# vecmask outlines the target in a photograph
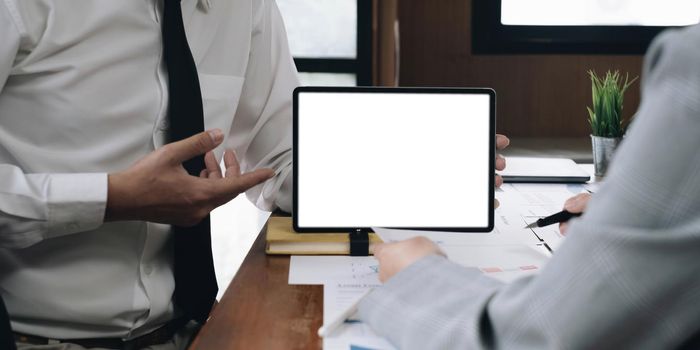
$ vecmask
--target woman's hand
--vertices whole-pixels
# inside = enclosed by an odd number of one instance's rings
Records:
[[[374,247],[374,256],[379,262],[379,278],[382,283],[389,279],[402,270],[426,256],[436,254],[446,256],[436,244],[424,237],[416,237],[399,242],[380,244]]]
[[[582,193],[570,198],[566,201],[564,205],[564,209],[572,213],[583,213],[585,210],[589,201],[591,198],[591,194],[587,193]],[[559,224],[559,228],[562,235],[566,235],[568,229],[569,223],[567,222],[563,222]]]
[[[503,150],[509,145],[510,141],[506,136],[500,134],[496,134],[496,150]],[[499,171],[504,170],[506,166],[506,162],[505,158],[501,155],[497,153],[495,161],[495,169]],[[503,178],[499,175],[495,175],[495,185],[498,189],[503,183]]]

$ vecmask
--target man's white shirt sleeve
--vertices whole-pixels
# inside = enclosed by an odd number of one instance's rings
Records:
[[[37,243],[48,238],[89,230],[99,227],[103,222],[107,196],[107,173],[87,174],[25,174],[18,166],[0,163],[0,247],[9,248],[23,248]],[[0,7],[0,92],[5,84],[20,46],[24,26],[13,4],[5,1]],[[5,115],[0,118],[13,118]]]
[[[251,46],[251,54],[245,75],[245,82],[234,120],[229,145],[235,149],[242,162],[242,171],[265,167],[272,168],[278,173],[276,177],[247,191],[246,196],[262,210],[272,210],[277,206],[286,211],[291,212],[292,192],[292,155],[291,151],[292,135],[292,92],[299,84],[296,69],[290,53],[285,30],[279,9],[274,1],[260,1],[254,14],[254,25]]]

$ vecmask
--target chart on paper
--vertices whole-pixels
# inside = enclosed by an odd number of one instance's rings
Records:
[[[341,280],[350,283],[361,283],[374,284],[379,283],[378,276],[378,272],[379,268],[377,260],[372,256],[364,257],[340,256],[292,256],[290,261],[289,284],[314,284],[318,285],[323,284],[330,280]]]
[[[420,236],[426,237],[437,244],[450,260],[462,266],[476,268],[494,278],[507,282],[511,281],[520,277],[537,273],[549,259],[549,253],[540,246],[541,243],[529,229],[523,229],[523,224],[515,225],[516,221],[523,222],[523,217],[513,218],[513,226],[517,226],[517,233],[500,234],[480,233],[465,233],[401,230],[378,228],[372,228],[384,241],[393,242]]]
[[[585,191],[585,186],[581,184],[504,184],[496,194],[496,198],[499,200],[501,207],[506,208],[519,214],[525,216],[541,217],[550,215],[561,210],[565,201],[569,198]]]
[[[324,349],[350,349],[353,345],[361,347],[364,346],[370,349],[394,349],[394,347],[384,339],[379,336],[366,324],[356,321],[354,316],[347,321],[331,334],[324,338]],[[379,287],[381,284],[349,283],[346,281],[339,280],[337,281],[328,281],[324,286],[324,324],[346,310],[364,295],[371,288]],[[359,268],[363,271],[366,265]],[[368,268],[372,269],[371,264]]]

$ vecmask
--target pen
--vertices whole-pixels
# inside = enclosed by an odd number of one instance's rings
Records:
[[[565,210],[557,213],[537,220],[537,221],[526,226],[525,228],[531,228],[542,227],[550,225],[557,223],[565,222],[574,217],[582,216],[582,213],[572,213]]]
[[[350,306],[346,310],[339,314],[335,317],[328,321],[318,329],[318,334],[320,337],[324,337],[330,334],[348,319],[356,313],[358,309],[359,304],[364,298],[367,295],[374,289],[372,287],[366,291]]]

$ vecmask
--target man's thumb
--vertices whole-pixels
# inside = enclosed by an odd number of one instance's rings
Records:
[[[223,140],[223,132],[219,129],[212,129],[195,135],[177,142],[172,143],[167,146],[173,151],[174,159],[177,163],[182,163],[199,155],[202,155],[218,146]]]

